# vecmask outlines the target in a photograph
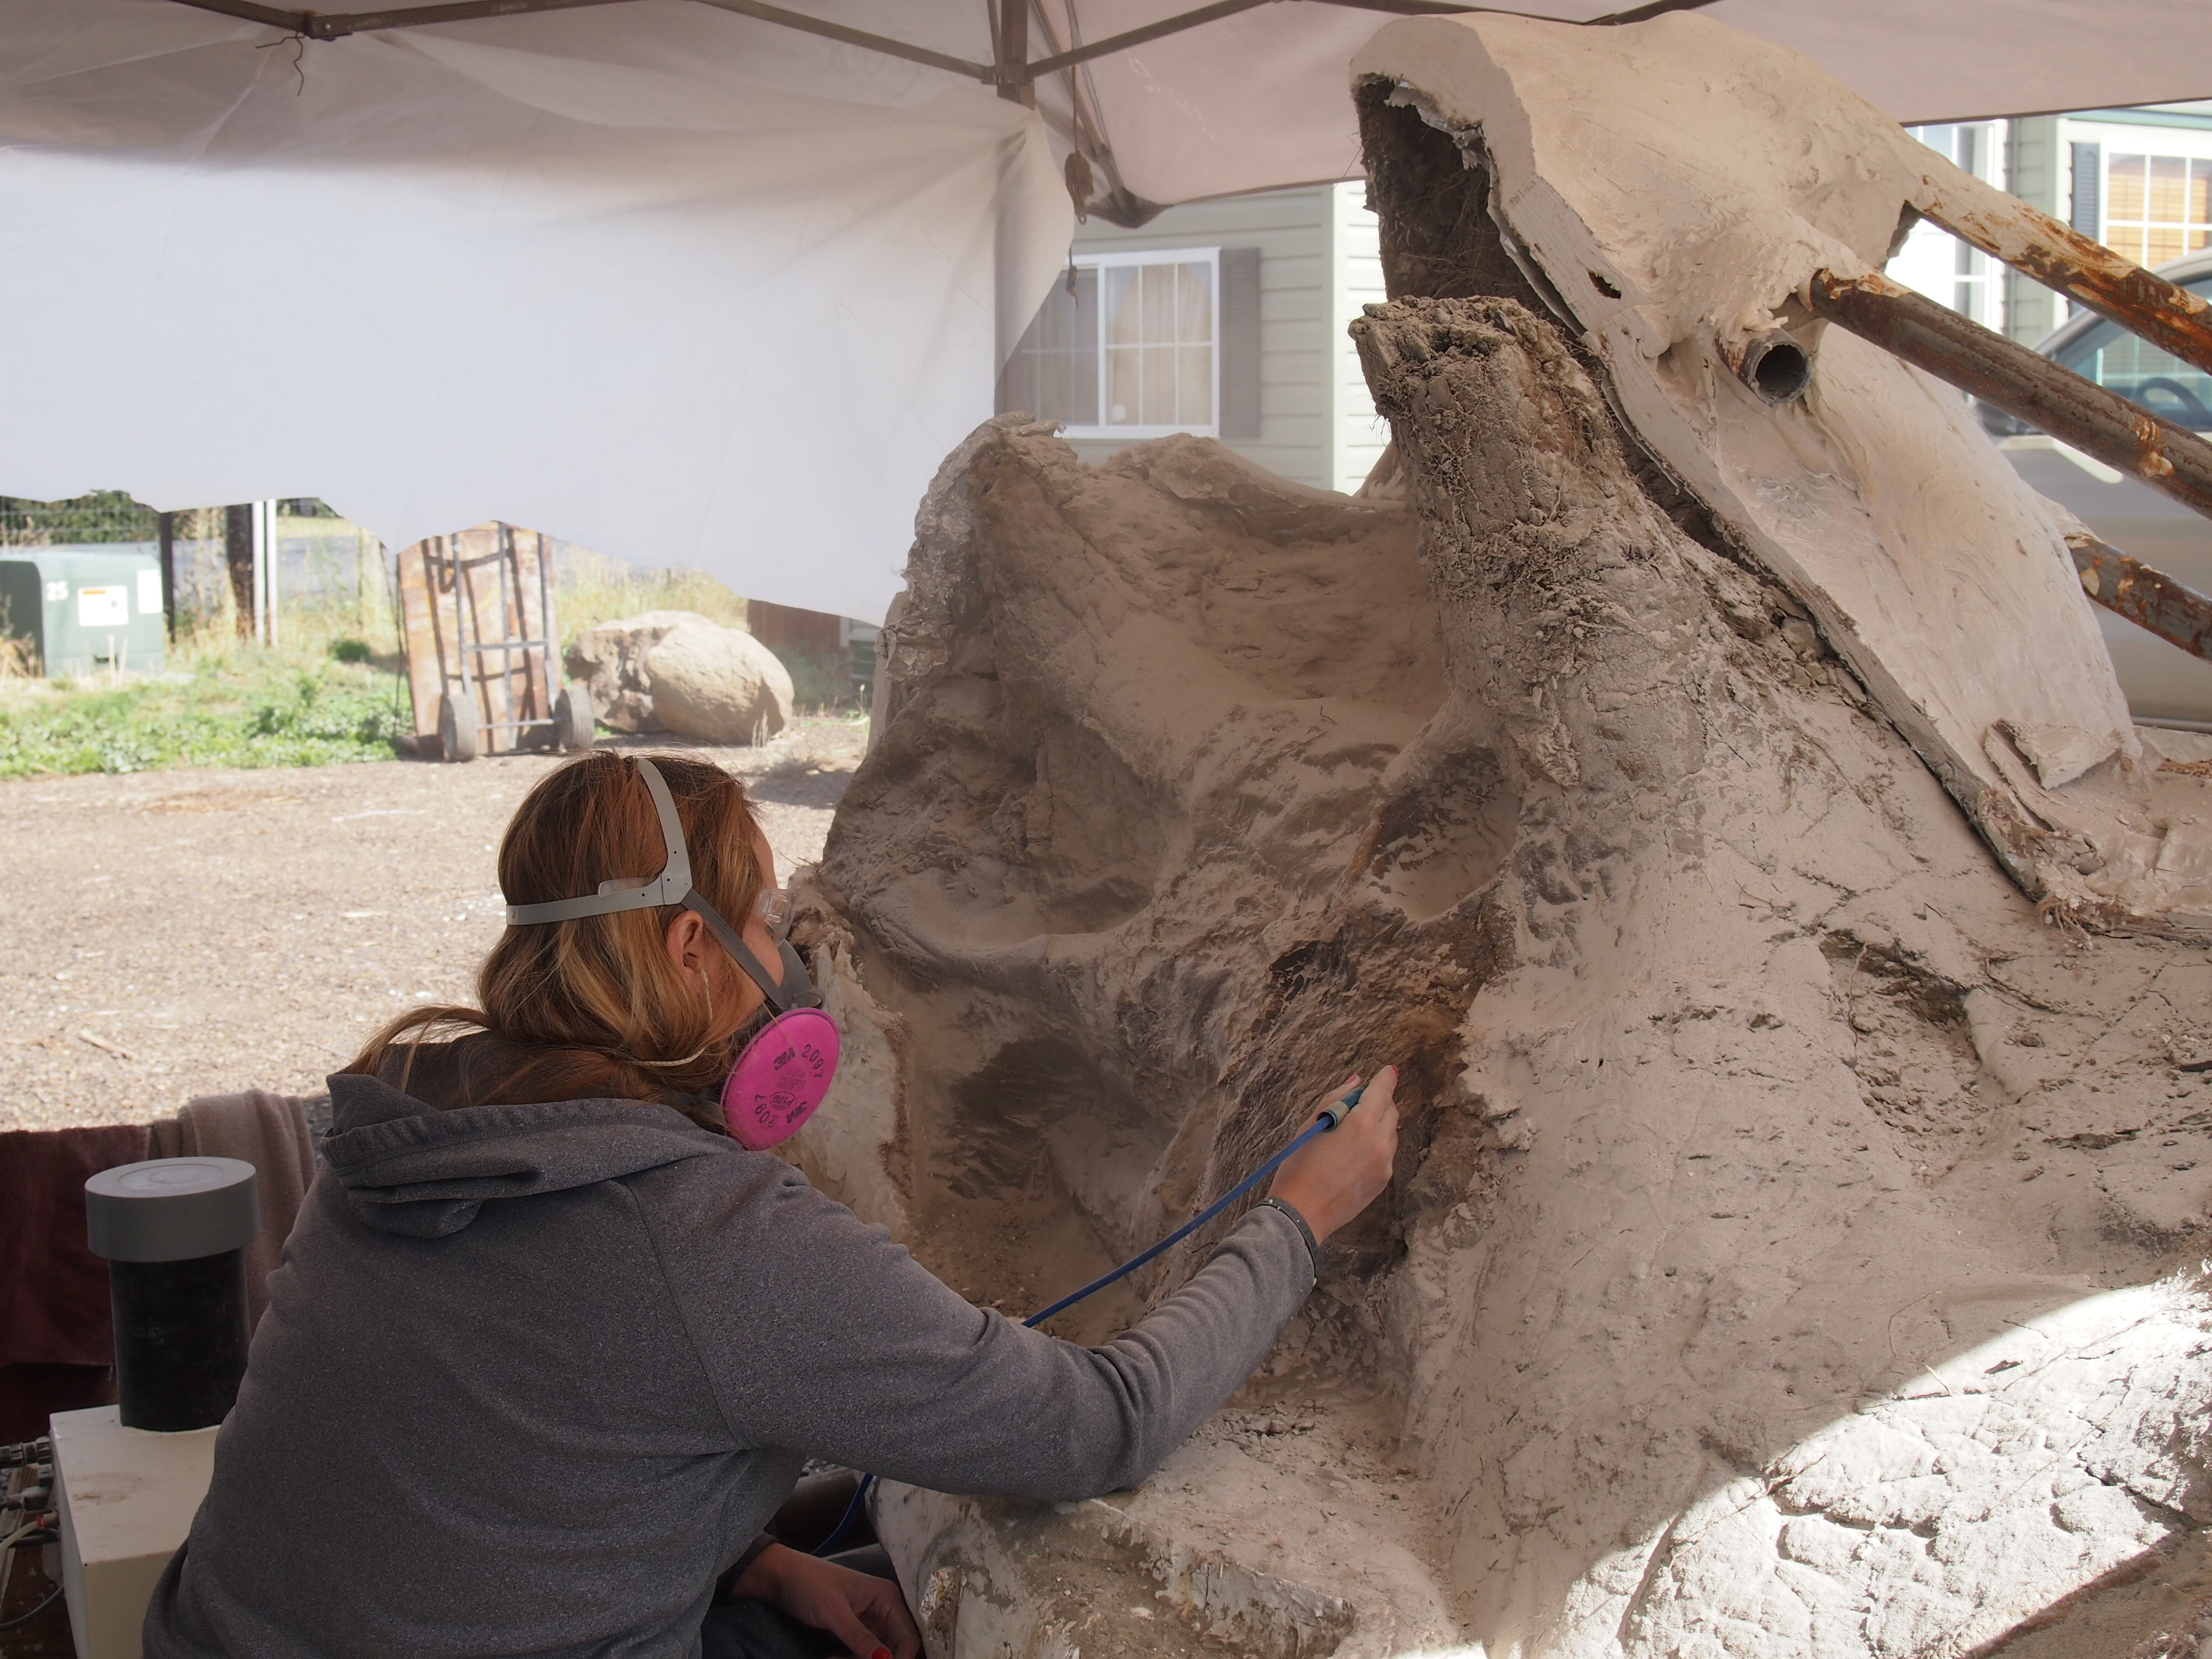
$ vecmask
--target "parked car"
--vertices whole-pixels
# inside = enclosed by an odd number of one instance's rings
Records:
[[[2033,488],[2071,510],[2102,540],[2202,592],[2212,593],[2212,521],[2150,487],[1984,404],[1981,416],[2010,462]],[[2090,312],[2072,316],[2037,346],[2038,352],[2187,428],[2212,435],[2212,377]],[[2120,684],[2136,717],[2147,723],[2212,730],[2212,665],[2184,652],[2100,606],[2096,612]],[[2212,297],[2212,250],[2163,266],[2159,276]]]

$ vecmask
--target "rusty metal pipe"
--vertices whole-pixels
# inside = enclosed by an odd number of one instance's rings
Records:
[[[1796,401],[1809,386],[1812,361],[1802,347],[1783,330],[1773,330],[1750,337],[1741,346],[1723,351],[1724,356],[1737,376],[1766,402],[1778,406]]]
[[[2212,661],[2212,599],[2088,534],[2074,534],[2065,538],[2084,590],[2091,599],[2172,644],[2201,658]]]
[[[2160,489],[2198,513],[2212,517],[2212,444],[2057,364],[1880,275],[1846,279],[1822,270],[1811,278],[1805,298],[1814,313],[1947,382],[2083,452]]]
[[[1914,204],[1925,217],[1961,240],[2208,373],[2212,373],[2212,301],[2165,281],[2055,218],[1950,164],[1938,161],[1926,174],[1926,198]]]

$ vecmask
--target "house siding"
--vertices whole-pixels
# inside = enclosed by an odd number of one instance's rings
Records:
[[[1377,220],[1367,208],[1364,182],[1346,182],[1331,186],[1331,291],[1334,312],[1329,323],[1329,345],[1334,368],[1331,378],[1332,487],[1349,494],[1359,489],[1389,441],[1388,426],[1376,414],[1347,327],[1365,305],[1385,301]]]
[[[1322,488],[1334,488],[1332,367],[1326,337],[1331,307],[1330,273],[1334,185],[1264,192],[1170,208],[1139,231],[1126,230],[1096,219],[1078,228],[1073,250],[1079,253],[1215,246],[1255,246],[1260,250],[1261,331],[1261,436],[1223,441],[1228,447],[1287,479]],[[1116,440],[1071,440],[1080,458],[1096,464],[1128,446]]]
[[[2010,193],[2053,217],[2065,220],[2067,191],[2070,183],[2061,134],[2061,118],[2046,116],[2014,119],[2008,123],[2006,186]],[[2004,308],[2002,331],[2015,341],[2033,346],[2057,326],[2065,313],[2057,295],[2035,280],[2006,266],[2003,274]]]

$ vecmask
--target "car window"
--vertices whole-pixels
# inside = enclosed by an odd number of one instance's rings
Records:
[[[2055,355],[2057,362],[2181,426],[2197,431],[2212,430],[2212,375],[2141,339],[2108,320],[2101,320]],[[2212,275],[2185,284],[2199,294],[2212,290]]]

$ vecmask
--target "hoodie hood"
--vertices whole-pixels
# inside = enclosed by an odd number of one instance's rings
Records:
[[[450,1236],[471,1224],[483,1203],[561,1191],[626,1176],[693,1158],[744,1154],[735,1143],[699,1128],[671,1107],[636,1100],[596,1099],[441,1110],[374,1077],[342,1073],[330,1078],[333,1123],[322,1145],[323,1155],[359,1219],[380,1231],[426,1238]]]

